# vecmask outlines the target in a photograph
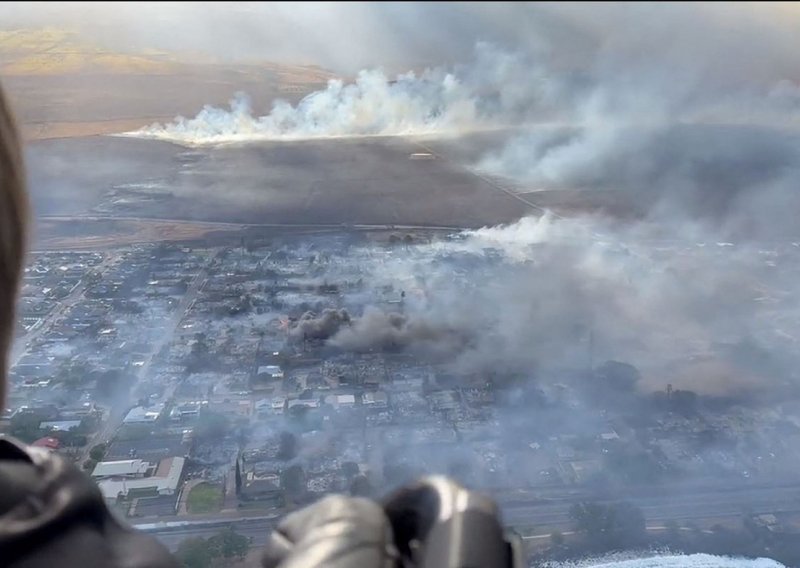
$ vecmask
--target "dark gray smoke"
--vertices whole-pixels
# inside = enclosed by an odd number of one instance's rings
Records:
[[[549,217],[524,219],[509,226],[476,230],[460,241],[417,246],[372,269],[371,279],[378,284],[402,281],[407,288],[424,291],[406,296],[403,315],[370,308],[331,338],[332,345],[360,351],[379,349],[438,354],[457,373],[510,373],[546,379],[566,369],[585,371],[607,360],[627,361],[642,370],[641,389],[663,389],[667,383],[705,393],[720,394],[751,392],[794,379],[796,329],[789,314],[800,314],[800,304],[791,296],[793,267],[800,259],[800,249],[790,243],[725,242],[714,239],[702,225],[683,224],[681,237],[665,234],[657,224],[637,223],[624,227],[597,219],[560,219]]]
[[[337,334],[341,329],[351,325],[351,317],[347,310],[325,309],[318,315],[310,311],[303,314],[297,321],[290,323],[290,332],[293,337],[305,340],[326,340]]]
[[[352,325],[342,328],[331,340],[330,344],[344,349],[356,351],[368,351],[373,350],[396,351],[412,348],[432,355],[438,353],[451,355],[466,345],[475,330],[456,329],[448,326],[446,322],[438,318],[428,319],[416,313],[412,317],[396,312],[385,312],[369,306],[362,316],[355,319]]]

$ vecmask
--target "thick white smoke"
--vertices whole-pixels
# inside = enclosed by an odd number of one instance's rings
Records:
[[[361,70],[353,83],[347,84],[340,79],[329,81],[327,88],[308,95],[295,106],[283,100],[276,101],[268,114],[260,115],[253,110],[246,94],[238,93],[230,103],[230,110],[207,106],[194,118],[178,117],[170,124],[156,124],[123,135],[133,137],[156,139],[192,146],[268,140],[289,140],[349,136],[400,135],[458,132],[507,124],[521,114],[527,115],[536,103],[552,99],[551,86],[535,64],[518,54],[510,53],[479,43],[473,62],[467,66],[428,69],[419,74],[408,72],[391,79],[381,70]]]
[[[746,195],[767,188],[778,200],[797,173],[799,159],[787,150],[796,142],[785,139],[800,116],[800,88],[794,81],[772,77],[748,81],[735,72],[711,74],[711,79],[699,71],[716,55],[707,48],[692,56],[654,53],[646,66],[624,49],[605,54],[596,61],[577,69],[557,65],[549,58],[520,49],[511,51],[479,43],[469,64],[405,73],[392,80],[381,70],[362,70],[351,84],[337,79],[293,105],[279,100],[266,115],[254,110],[246,94],[237,94],[227,109],[206,106],[197,116],[154,125],[122,135],[168,141],[189,146],[353,136],[460,134],[475,130],[502,128],[504,132],[465,161],[478,170],[497,176],[512,178],[519,190],[558,189],[623,190],[649,196],[639,204],[660,203],[665,196],[693,214],[724,215],[730,202],[747,211],[764,210],[766,199],[752,205]],[[658,71],[664,68],[680,68],[680,78]],[[788,203],[778,213],[793,209]],[[735,220],[730,230],[740,230]],[[771,208],[763,216],[775,214]]]
[[[435,71],[425,73],[419,77],[410,72],[391,82],[381,70],[361,71],[353,84],[345,84],[340,80],[331,80],[326,89],[311,94],[294,106],[285,101],[277,101],[269,114],[262,116],[254,115],[249,99],[244,93],[237,93],[228,110],[207,106],[193,119],[180,118],[167,125],[156,124],[128,135],[138,137],[165,140],[188,145],[200,145],[280,139],[289,140],[342,136],[395,135],[441,131],[463,124],[474,124],[476,120],[475,108],[458,79],[448,74],[441,75]]]
[[[402,315],[373,310],[353,316],[353,324],[330,338],[333,344],[349,349],[407,348],[446,353],[455,372],[523,372],[581,367],[611,359],[633,363],[643,372],[643,390],[662,389],[668,383],[703,394],[726,395],[761,391],[777,377],[789,377],[792,371],[795,329],[775,317],[763,299],[791,286],[791,267],[799,248],[788,244],[717,241],[699,225],[683,224],[681,236],[668,234],[659,226],[641,222],[622,227],[600,219],[583,218],[563,219],[547,216],[524,218],[513,224],[466,232],[460,239],[411,247],[367,269],[374,285],[393,285],[407,292]],[[733,362],[722,345],[753,346],[752,357],[739,349],[746,362]],[[789,296],[779,303],[782,317],[800,313],[799,303]],[[758,349],[764,350],[765,361],[756,360]]]

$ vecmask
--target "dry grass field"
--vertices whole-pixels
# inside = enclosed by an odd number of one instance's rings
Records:
[[[168,121],[179,115],[193,116],[206,104],[225,106],[236,91],[248,92],[257,111],[266,112],[277,97],[294,101],[326,84],[333,74],[319,67],[310,65],[285,65],[269,62],[233,65],[150,50],[139,53],[117,53],[87,43],[76,34],[65,30],[46,28],[38,29],[0,30],[0,77],[12,100],[26,140],[96,135],[135,129],[156,122]]]

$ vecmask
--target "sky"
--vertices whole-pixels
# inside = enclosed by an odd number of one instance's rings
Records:
[[[746,72],[756,78],[792,68],[791,50],[800,42],[794,32],[800,23],[800,9],[790,4],[658,4],[630,4],[406,3],[329,3],[309,2],[241,3],[197,2],[175,3],[15,3],[0,6],[0,28],[51,26],[72,29],[101,44],[119,50],[159,49],[186,55],[211,57],[225,61],[270,60],[319,64],[344,73],[379,65],[387,68],[445,64],[466,59],[478,41],[536,53],[566,67],[586,67],[596,62],[610,64],[622,58],[628,63],[647,64],[648,58],[692,60],[714,57],[716,73]],[[771,53],[768,66],[758,55]]]

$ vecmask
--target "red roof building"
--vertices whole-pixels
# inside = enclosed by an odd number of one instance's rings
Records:
[[[60,446],[60,442],[57,438],[51,437],[43,437],[33,442],[31,445],[35,447],[43,447],[52,450],[57,450]]]

